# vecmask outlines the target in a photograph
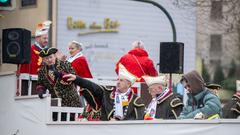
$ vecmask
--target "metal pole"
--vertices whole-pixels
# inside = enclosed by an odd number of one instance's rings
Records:
[[[171,16],[165,8],[158,3],[150,0],[131,0],[134,1],[143,2],[152,4],[157,7],[164,12],[164,13],[167,17],[171,25],[173,34],[173,42],[176,42],[177,40],[176,30],[175,25],[173,21]]]
[[[157,7],[162,11],[163,11],[163,12],[167,17],[171,25],[173,34],[173,42],[176,42],[177,40],[176,30],[175,25],[173,21],[171,16],[165,8],[158,3],[150,0],[131,0],[134,1],[143,2],[152,4]],[[170,73],[169,84],[169,88],[172,92],[172,73]]]
[[[19,84],[20,78],[19,80],[20,72],[20,64],[17,64],[16,78],[17,83],[16,90],[16,96],[20,96],[20,89],[19,86],[20,88]]]

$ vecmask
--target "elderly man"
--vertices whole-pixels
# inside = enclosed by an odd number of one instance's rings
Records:
[[[149,77],[151,76],[143,76],[143,77],[149,88],[149,92],[152,97],[152,99],[146,110],[146,113],[144,117],[145,120],[162,119],[176,119],[180,114],[182,110],[183,106],[182,99],[181,95],[177,94],[173,94],[172,91],[167,88],[167,80],[165,76]]]
[[[76,74],[80,76],[80,77],[87,78],[93,78],[88,65],[87,61],[85,57],[82,53],[83,47],[82,43],[80,43],[76,41],[73,41],[69,43],[69,50],[70,58],[67,60],[69,61],[76,72]]]
[[[137,81],[142,82],[144,81],[142,77],[142,76],[146,75],[153,76],[157,76],[158,74],[156,69],[155,69],[153,61],[149,58],[147,51],[144,49],[144,45],[142,41],[136,41],[132,43],[133,49],[130,50],[127,54],[123,55],[117,63],[116,66],[115,71],[118,75],[119,65],[120,64],[124,65],[129,72],[138,77],[137,80]]]
[[[188,95],[188,99],[187,104],[183,109],[179,117],[181,119],[208,119],[219,118],[221,115],[221,103],[219,98],[214,94],[208,90],[205,86],[205,84],[203,78],[201,77],[197,71],[192,71],[182,76],[181,82],[186,90],[189,92]]]
[[[40,51],[46,47],[47,47],[48,43],[48,32],[50,27],[51,21],[45,21],[45,22],[38,24],[38,26],[35,33],[35,42],[31,47],[31,62],[28,64],[21,64],[20,67],[20,73],[28,73],[34,75],[36,75],[38,71],[39,70],[42,63],[42,59],[39,55]]]
[[[62,100],[62,106],[75,107],[81,107],[81,105],[78,93],[77,93],[75,85],[66,81],[61,77],[65,74],[71,73],[75,73],[73,69],[71,67],[70,63],[63,61],[58,60],[56,54],[58,50],[55,48],[45,48],[39,54],[43,59],[44,64],[43,65],[40,69],[38,73],[37,91],[38,91],[40,99],[41,98],[43,98],[43,93],[45,93],[47,88],[53,98],[61,98]]]
[[[85,97],[87,101],[91,104],[91,100],[96,99],[96,102],[100,102],[101,104],[100,108],[101,112],[101,120],[109,121],[110,120],[139,120],[143,119],[144,109],[145,105],[143,103],[141,98],[134,94],[133,90],[131,88],[136,79],[136,77],[129,73],[123,65],[119,65],[119,74],[117,82],[116,89],[110,88],[112,89],[97,84],[72,74],[64,75],[63,78],[68,78],[68,81],[75,81],[73,82],[86,90],[88,90],[89,94],[94,96],[94,98],[91,98]]]

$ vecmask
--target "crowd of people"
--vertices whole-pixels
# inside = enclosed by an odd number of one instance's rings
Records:
[[[232,99],[222,108],[220,100],[216,91],[222,87],[216,84],[206,84],[200,74],[195,70],[188,73],[184,74],[179,82],[182,86],[188,97],[185,104],[184,104],[182,95],[175,93],[170,89],[168,87],[168,77],[163,75],[159,76],[154,66],[153,61],[150,59],[142,41],[136,41],[132,43],[133,49],[123,56],[120,59],[116,64],[117,82],[115,87],[104,86],[91,81],[85,78],[93,78],[86,57],[82,54],[83,47],[82,43],[75,41],[71,41],[68,46],[70,58],[67,58],[56,48],[48,46],[48,31],[51,23],[49,20],[39,24],[35,34],[35,42],[32,46],[31,53],[31,63],[21,65],[20,73],[38,74],[37,88],[36,86],[39,98],[44,98],[43,95],[48,90],[52,98],[62,98],[62,106],[73,107],[84,107],[84,111],[81,119],[92,121],[96,121],[101,120],[105,121],[128,120],[143,120],[166,119],[208,119],[231,118],[239,118],[240,110],[240,92],[235,93]],[[148,105],[143,102],[145,99],[137,95],[134,91],[132,87],[135,82],[147,83],[149,93],[151,96],[151,100]],[[86,107],[83,101],[86,101]],[[80,100],[82,96],[84,100]]]

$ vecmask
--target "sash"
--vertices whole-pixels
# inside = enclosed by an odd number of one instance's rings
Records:
[[[153,98],[148,107],[146,111],[146,113],[144,117],[144,120],[151,120],[155,119],[156,110],[157,104],[157,102],[161,102],[165,100],[168,95],[171,94],[171,90],[170,90],[167,88],[166,88],[163,93],[162,93],[158,96],[154,98]]]
[[[150,103],[146,111],[146,113],[144,117],[144,120],[153,120],[155,118],[157,103],[157,98],[153,98]]]

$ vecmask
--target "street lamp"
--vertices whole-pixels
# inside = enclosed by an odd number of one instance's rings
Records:
[[[170,15],[165,8],[158,3],[150,0],[131,0],[134,1],[143,2],[152,4],[157,7],[164,12],[164,13],[167,17],[171,25],[173,34],[173,42],[176,42],[177,39],[176,30],[174,23],[171,16]]]

